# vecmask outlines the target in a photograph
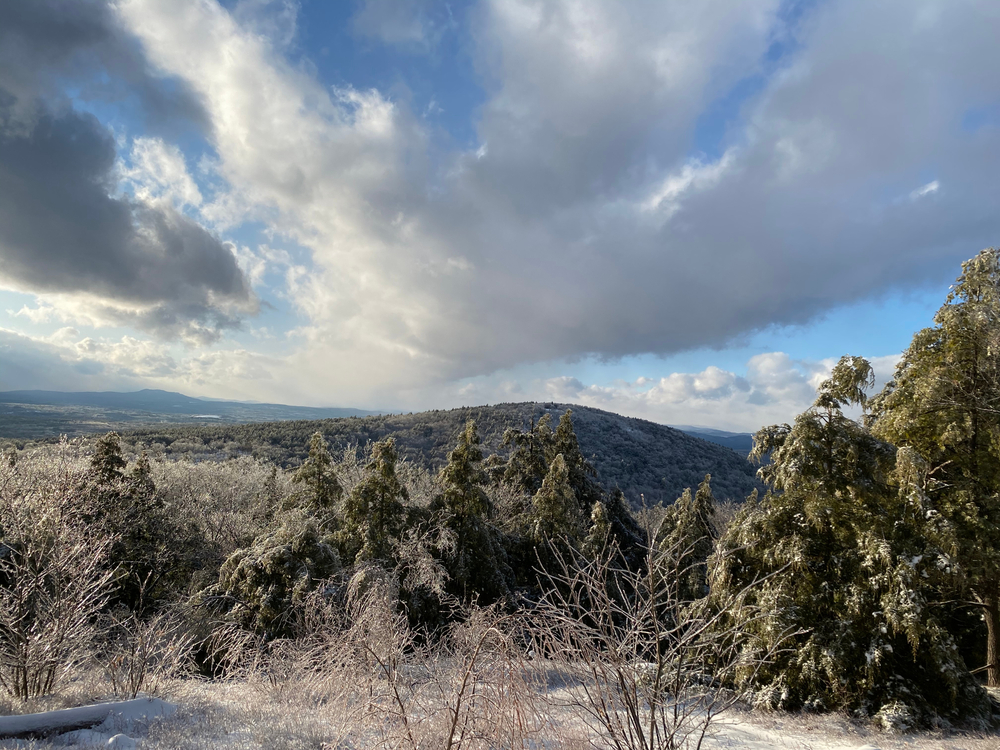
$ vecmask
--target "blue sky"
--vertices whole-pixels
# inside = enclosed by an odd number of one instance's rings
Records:
[[[74,390],[162,388],[200,396],[405,410],[531,399],[583,403],[661,422],[746,430],[794,417],[841,354],[867,355],[884,381],[915,330],[929,324],[964,260],[997,241],[1000,84],[996,77],[1000,9],[992,2],[711,0],[660,2],[604,0],[341,0],[71,0],[16,0],[0,8],[0,390],[35,387]]]

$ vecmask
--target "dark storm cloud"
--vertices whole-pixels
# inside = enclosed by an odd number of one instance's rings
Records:
[[[0,4],[0,86],[14,94],[23,106],[31,106],[36,97],[60,99],[67,81],[76,85],[76,97],[135,106],[130,110],[143,119],[147,132],[171,132],[187,124],[205,128],[208,120],[201,103],[185,82],[157,74],[147,62],[137,41],[122,28],[113,11],[105,0],[3,0]]]
[[[115,186],[115,145],[110,135],[92,115],[66,110],[60,113],[36,112],[27,128],[22,118],[12,118],[13,98],[8,95],[0,108],[0,275],[29,292],[85,293],[104,300],[107,315],[167,335],[181,334],[187,322],[212,329],[234,325],[233,310],[245,313],[255,309],[256,300],[229,247],[186,216],[169,207],[146,205],[111,196]],[[123,306],[129,310],[112,313]]]

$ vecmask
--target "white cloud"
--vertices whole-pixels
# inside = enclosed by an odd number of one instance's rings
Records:
[[[283,265],[289,295],[307,322],[293,333],[300,348],[271,374],[313,401],[334,392],[343,400],[369,403],[411,391],[447,393],[451,383],[526,363],[597,354],[605,358],[718,344],[773,323],[802,323],[825,309],[928,276],[986,244],[995,224],[1000,133],[962,134],[958,119],[970,104],[1000,97],[1000,79],[982,73],[1000,63],[995,12],[980,4],[958,7],[930,25],[921,22],[928,2],[834,3],[807,8],[801,26],[785,28],[777,0],[722,0],[637,4],[626,14],[613,0],[485,0],[472,11],[472,50],[487,98],[476,121],[478,144],[443,155],[434,149],[424,119],[381,91],[326,87],[282,56],[281,46],[209,0],[182,5],[164,0],[120,0],[118,7],[158,68],[182,78],[201,95],[212,126],[212,174],[225,185],[201,211],[229,224],[255,219],[310,250],[313,264]],[[800,404],[820,372],[764,354],[743,376],[709,371],[657,379],[638,401],[661,410],[672,404],[716,404],[730,398],[759,414],[783,404]],[[723,157],[692,157],[692,142],[708,107],[754,74],[762,86],[734,116]],[[885,196],[906,195],[931,162],[940,176],[931,185],[948,184],[933,201],[885,203]],[[774,72],[765,55],[774,40],[790,38],[797,46]],[[393,33],[404,42],[422,34],[403,24]],[[267,268],[251,259],[245,268],[259,280]],[[560,392],[573,392],[574,382],[552,384]]]
[[[123,176],[132,186],[137,198],[144,201],[167,200],[178,209],[188,206],[197,207],[202,203],[202,196],[194,180],[188,172],[183,155],[177,146],[165,143],[162,139],[156,138],[139,137],[134,140],[129,163],[123,171]]]
[[[589,406],[665,424],[697,425],[719,429],[752,432],[767,424],[790,422],[814,402],[818,386],[829,376],[835,360],[796,360],[781,351],[751,356],[742,375],[712,365],[696,373],[675,372],[655,377],[641,376],[632,381],[619,381],[609,385],[586,384],[577,377],[567,375],[538,380],[523,380],[514,391],[510,380],[494,381],[487,379],[465,384],[460,392],[466,403],[493,403],[512,400],[554,401]],[[879,392],[891,376],[899,355],[871,358],[877,381],[870,395]]]
[[[937,192],[940,187],[939,181],[934,180],[914,190],[909,194],[910,200],[914,201],[927,195]]]
[[[710,188],[717,184],[734,160],[734,150],[730,149],[724,153],[722,157],[714,163],[704,164],[697,159],[684,165],[679,171],[667,176],[648,198],[640,205],[645,212],[657,212],[663,221],[669,220],[681,207],[681,199],[690,191]]]

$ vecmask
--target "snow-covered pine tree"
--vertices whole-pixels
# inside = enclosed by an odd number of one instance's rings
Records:
[[[545,544],[552,540],[564,539],[572,544],[582,532],[583,520],[577,506],[577,500],[569,481],[569,474],[567,465],[562,454],[558,454],[553,460],[541,487],[533,497],[532,506],[532,537],[536,544]]]
[[[438,475],[444,490],[432,501],[431,512],[436,522],[454,539],[454,544],[440,553],[450,576],[449,586],[450,592],[466,601],[478,597],[484,602],[493,601],[507,593],[511,573],[506,562],[506,555],[500,543],[499,534],[493,523],[493,506],[485,489],[486,477],[480,465],[483,459],[480,441],[474,421],[470,420],[460,435],[456,448],[448,454],[448,463]]]
[[[343,494],[343,489],[337,478],[327,442],[321,432],[317,431],[311,437],[308,457],[292,478],[292,483],[303,485],[303,489],[292,497],[293,503],[325,524],[332,525],[338,502]]]
[[[552,457],[553,437],[550,414],[545,414],[525,432],[508,427],[503,436],[502,447],[511,448],[503,474],[503,481],[532,497],[539,489],[548,471],[548,467]]]
[[[309,456],[293,478],[293,482],[304,486],[276,518],[274,527],[258,536],[249,547],[238,549],[221,566],[218,582],[199,594],[201,600],[211,604],[244,627],[256,630],[269,638],[288,636],[291,632],[293,607],[313,591],[320,582],[336,573],[341,567],[334,531],[337,525],[337,502],[343,493],[325,440],[319,431],[311,437]]]
[[[987,631],[985,660],[988,685],[1000,687],[1000,251],[990,248],[963,264],[961,275],[934,318],[934,325],[918,332],[897,366],[894,378],[873,402],[871,427],[876,434],[902,448],[909,448],[927,465],[929,510],[937,516],[936,530],[956,564],[951,565],[955,587],[964,590],[963,599],[972,599],[984,617]]]
[[[936,715],[985,721],[990,712],[986,694],[970,675],[952,638],[939,619],[939,593],[930,582],[942,555],[925,532],[926,509],[917,493],[897,490],[891,483],[896,467],[894,447],[873,436],[861,423],[842,414],[846,404],[864,405],[873,377],[869,362],[857,357],[843,357],[820,389],[816,402],[790,425],[770,426],[756,433],[753,457],[771,456],[758,474],[772,490],[762,499],[750,498],[721,540],[710,566],[711,597],[717,602],[727,602],[732,623],[756,636],[756,645],[744,647],[747,668],[737,680],[738,687],[753,692],[758,703],[784,708],[845,709],[929,723]],[[774,660],[762,664],[757,656],[782,646]]]
[[[664,535],[659,543],[660,549],[674,558],[673,566],[680,578],[678,585],[678,596],[681,601],[688,602],[703,598],[708,594],[707,573],[707,561],[712,553],[718,535],[715,525],[715,502],[710,485],[711,475],[706,475],[693,496],[689,489],[669,508],[664,523]]]
[[[408,500],[408,491],[396,475],[397,456],[394,437],[373,444],[371,458],[365,469],[365,476],[345,498],[342,519],[337,535],[344,560],[359,562],[369,560],[379,561],[391,567],[395,559],[394,543],[398,541],[403,532],[406,510],[404,505]]]

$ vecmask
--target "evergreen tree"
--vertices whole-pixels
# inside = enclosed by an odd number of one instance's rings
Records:
[[[616,490],[607,495],[602,502],[604,506],[609,525],[610,538],[615,543],[630,570],[638,570],[644,559],[647,542],[644,530],[633,514],[623,492]]]
[[[453,536],[454,544],[451,550],[441,550],[451,579],[449,585],[453,593],[467,600],[478,595],[487,600],[495,600],[505,594],[510,573],[499,539],[499,535],[492,523],[493,507],[484,488],[485,476],[480,467],[483,457],[474,421],[470,420],[461,434],[456,448],[449,453],[448,463],[438,476],[444,491],[432,502],[432,512],[439,524]]]
[[[114,536],[116,540],[109,553],[109,562],[118,569],[116,600],[134,610],[142,612],[186,586],[194,568],[193,554],[202,541],[196,529],[178,524],[166,514],[162,499],[156,489],[148,456],[144,451],[128,472],[118,433],[110,432],[97,442],[91,461],[91,481],[85,493],[89,499],[86,517],[95,534]]]
[[[198,595],[201,602],[214,605],[245,628],[255,630],[270,639],[292,635],[292,609],[317,587],[318,583],[334,575],[340,568],[334,537],[317,520],[299,508],[284,515],[278,528],[257,537],[251,546],[234,552],[221,566],[218,583]]]
[[[402,535],[406,511],[404,504],[408,501],[408,492],[396,476],[396,464],[398,460],[393,437],[373,444],[371,461],[367,464],[365,477],[354,488],[345,500],[342,528],[338,533],[345,560],[361,561],[368,560],[392,561],[394,557],[394,543]]]
[[[693,497],[689,489],[670,507],[666,521],[669,529],[660,545],[675,560],[676,570],[681,578],[678,587],[678,595],[681,601],[687,602],[702,598],[708,594],[707,573],[707,562],[713,551],[714,543],[718,536],[714,521],[715,511],[715,502],[710,485],[711,476],[707,474]]]
[[[343,490],[337,478],[327,443],[321,432],[317,431],[311,437],[308,457],[293,477],[293,483],[305,485],[303,491],[294,496],[295,502],[308,513],[316,516],[321,523],[331,523]]]
[[[1000,252],[990,248],[962,265],[963,272],[934,318],[934,326],[919,331],[897,366],[894,378],[873,403],[873,432],[896,445],[912,449],[927,466],[930,509],[936,517],[935,530],[954,564],[948,564],[980,606],[987,627],[987,678],[990,686],[1000,686],[1000,345]]]
[[[292,499],[294,503],[280,514],[277,527],[259,535],[249,547],[236,550],[221,566],[218,582],[201,593],[201,599],[212,604],[245,627],[256,630],[269,638],[284,637],[291,634],[290,610],[322,581],[340,570],[341,564],[333,528],[336,524],[336,506],[342,492],[325,439],[319,431],[312,435],[308,457],[293,478],[293,483],[305,485]],[[276,489],[277,476],[272,474]]]
[[[505,431],[502,443],[504,447],[513,447],[503,474],[503,481],[531,496],[537,492],[548,472],[549,465],[553,456],[552,451],[554,438],[551,427],[551,418],[549,414],[545,414],[525,432],[511,428]]]
[[[596,480],[597,473],[593,466],[585,459],[581,451],[572,421],[572,410],[567,410],[561,418],[554,435],[552,452],[557,455],[562,455],[566,464],[568,473],[568,481],[577,499],[578,507],[582,513],[588,513],[594,503],[603,499],[604,491]]]
[[[152,468],[146,451],[142,451],[128,475],[129,481],[132,486],[133,491],[145,498],[151,498],[155,495],[156,489],[152,474]]]
[[[871,367],[862,358],[845,357],[839,362],[811,408],[796,418],[794,425],[766,427],[755,435],[754,456],[771,455],[759,473],[772,490],[763,500],[749,499],[724,536],[711,566],[712,597],[726,603],[734,624],[758,638],[759,651],[750,649],[747,657],[780,648],[775,659],[742,676],[741,688],[754,688],[760,702],[779,707],[847,708],[872,714],[902,706],[927,722],[935,716],[986,718],[988,699],[969,674],[953,639],[939,619],[938,594],[931,584],[942,555],[926,535],[926,510],[920,497],[909,490],[895,491],[890,481],[897,471],[894,449],[842,412],[845,405],[866,403],[864,389],[872,383]]]
[[[127,464],[122,454],[120,437],[117,432],[111,431],[98,440],[95,446],[95,450],[90,462],[92,472],[99,483],[106,485],[124,479],[124,470]]]
[[[554,459],[540,488],[533,498],[532,536],[536,544],[543,544],[556,539],[565,539],[571,543],[575,542],[582,529],[582,519],[577,506],[577,500],[569,481],[569,472],[563,454],[558,454]]]
[[[252,514],[253,519],[259,523],[268,524],[273,521],[280,508],[281,502],[281,493],[278,480],[278,466],[272,465],[268,476],[260,490],[255,508]]]
[[[598,558],[607,547],[611,531],[611,526],[605,505],[600,502],[595,502],[591,509],[590,526],[582,545],[582,550],[589,558]]]

